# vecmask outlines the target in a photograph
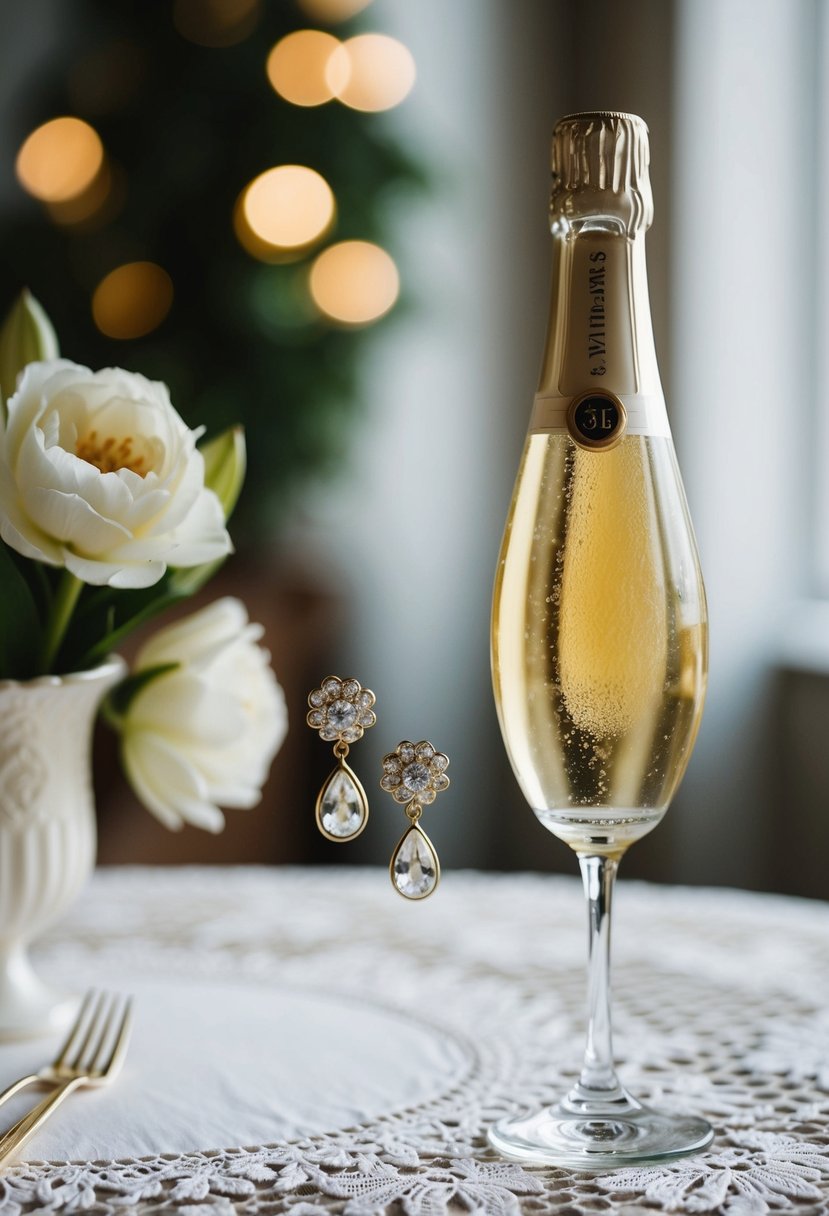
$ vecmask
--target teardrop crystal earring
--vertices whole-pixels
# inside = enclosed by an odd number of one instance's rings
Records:
[[[316,822],[321,833],[333,842],[347,842],[359,836],[368,822],[369,806],[363,786],[346,761],[351,745],[362,737],[365,730],[377,723],[373,708],[376,695],[353,678],[343,679],[330,675],[308,695],[309,710],[306,720],[309,726],[318,731],[321,738],[334,744],[333,750],[338,763],[323,785],[316,801]]]
[[[419,823],[424,805],[431,804],[438,793],[448,788],[450,782],[446,772],[450,759],[426,740],[415,744],[403,740],[394,751],[383,757],[383,776],[379,784],[400,804],[404,805],[410,824],[393,853],[390,865],[390,877],[395,890],[406,899],[421,900],[431,895],[437,887],[440,876],[440,864],[434,847]]]

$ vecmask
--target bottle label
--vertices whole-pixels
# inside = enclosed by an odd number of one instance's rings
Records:
[[[567,410],[566,421],[571,438],[580,446],[592,450],[601,450],[615,446],[625,434],[627,418],[625,407],[619,399],[608,393],[588,392],[574,399]]]
[[[653,347],[643,246],[618,235],[589,229],[564,245],[554,309],[555,323],[538,394],[530,423],[531,432],[567,432],[579,445],[596,449],[612,447],[624,434],[666,436],[670,433]]]
[[[570,396],[553,395],[541,393],[536,395],[528,429],[533,433],[567,432],[578,443],[585,447],[604,448],[614,445],[624,435],[636,435],[671,436],[663,394],[644,395],[638,394],[610,394],[602,390]],[[615,421],[607,403],[621,408],[620,421]],[[607,437],[609,442],[588,442],[595,435]],[[595,403],[595,413],[590,412],[590,401]],[[589,425],[595,418],[596,430]],[[575,420],[579,411],[579,422]]]
[[[626,239],[600,232],[587,232],[578,237],[569,248],[570,271],[567,283],[567,298],[563,302],[566,330],[559,388],[562,392],[575,394],[591,387],[616,393],[637,392],[638,383],[633,303],[633,269],[629,243]]]

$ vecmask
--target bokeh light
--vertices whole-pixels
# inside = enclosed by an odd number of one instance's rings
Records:
[[[46,203],[63,203],[81,194],[91,186],[103,163],[104,153],[100,138],[91,126],[78,118],[66,116],[52,119],[34,130],[21,145],[16,162],[16,171],[19,181],[30,194]]]
[[[286,100],[298,106],[309,107],[317,106],[331,100],[334,94],[326,76],[326,68],[331,55],[340,45],[339,40],[330,34],[317,30],[299,30],[284,37],[273,47],[267,61],[267,75],[274,90]]]
[[[317,20],[331,24],[346,20],[358,13],[367,7],[371,0],[298,0],[299,7],[306,13]]]
[[[111,217],[117,207],[113,205],[119,201],[114,197],[113,184],[113,172],[106,156],[99,171],[85,190],[64,201],[47,204],[49,215],[55,223],[65,226],[90,226],[94,220],[94,227]],[[123,197],[123,189],[118,193]]]
[[[92,304],[93,319],[99,330],[108,337],[119,339],[132,339],[141,337],[158,327],[169,312],[173,299],[173,285],[168,273],[155,263],[143,261],[124,264],[111,271],[98,285],[93,295]]]
[[[173,8],[173,22],[179,33],[191,42],[204,47],[217,48],[232,46],[244,40],[254,29],[260,17],[262,7],[261,0],[175,0]]]
[[[349,39],[334,51],[327,63],[326,77],[333,93],[342,103],[356,110],[372,112],[386,110],[400,103],[412,89],[416,76],[415,63],[410,51],[399,41],[386,35],[376,34],[362,34]]]
[[[378,319],[392,308],[399,294],[399,275],[393,259],[379,246],[365,241],[347,241],[330,246],[315,259],[310,274],[310,290],[317,307],[332,319],[348,325],[364,325]]]
[[[252,181],[243,192],[237,205],[235,217],[236,232],[243,246],[253,255],[266,261],[283,253],[302,249],[323,235],[333,220],[335,211],[334,197],[330,187],[323,177],[313,169],[299,165],[282,165],[265,171]]]

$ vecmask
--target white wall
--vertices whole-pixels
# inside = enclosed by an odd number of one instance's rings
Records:
[[[681,794],[675,873],[678,878],[763,884],[768,878],[774,816],[786,809],[775,805],[775,772],[779,759],[774,729],[774,669],[792,600],[803,587],[807,565],[810,452],[813,258],[810,254],[814,157],[812,69],[816,7],[810,0],[686,0],[678,6],[672,318],[674,430],[700,546],[710,603],[711,649],[709,698],[695,754]]]

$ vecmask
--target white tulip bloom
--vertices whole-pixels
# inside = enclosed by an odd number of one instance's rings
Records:
[[[157,632],[141,650],[134,666],[135,672],[174,662],[181,666],[150,681],[132,699],[121,722],[123,762],[137,797],[169,828],[181,828],[185,821],[213,832],[221,831],[225,821],[219,807],[248,808],[257,804],[272,761],[285,736],[288,722],[284,695],[272,671],[268,652],[257,644],[264,631],[260,625],[249,623],[244,605],[237,599],[225,598]]]
[[[216,560],[232,550],[220,501],[204,484],[204,460],[195,445],[201,431],[191,431],[173,408],[166,385],[116,368],[94,372],[64,359],[29,364],[22,372],[16,390],[8,402],[5,426],[0,421],[0,537],[23,556],[65,568],[85,583],[123,588],[148,587],[162,578],[167,566],[189,567]]]

